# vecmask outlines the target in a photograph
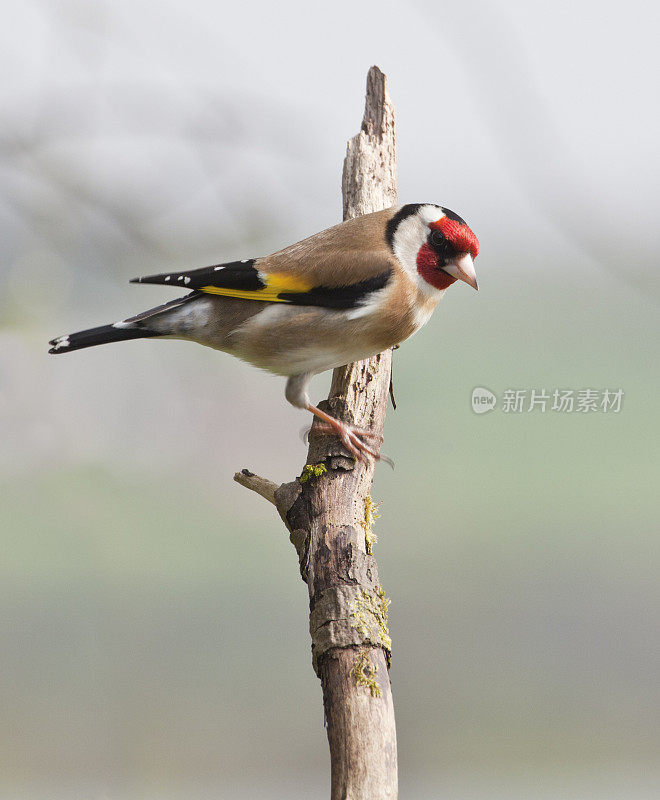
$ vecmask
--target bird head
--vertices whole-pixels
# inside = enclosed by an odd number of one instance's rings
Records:
[[[422,287],[443,291],[456,280],[462,280],[476,290],[478,287],[473,263],[479,252],[479,244],[477,238],[464,220],[449,209],[431,204],[409,204],[401,207],[388,222],[387,235],[390,246],[399,260]]]

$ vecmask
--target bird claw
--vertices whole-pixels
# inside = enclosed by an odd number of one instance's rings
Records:
[[[366,439],[381,444],[384,438],[378,433],[349,424],[335,419],[333,422],[317,421],[314,430],[321,435],[333,435],[338,437],[343,445],[356,460],[367,464],[371,458],[375,461],[383,461],[394,468],[394,462],[388,457],[379,453],[363,440]]]
[[[381,444],[383,440],[381,434],[349,424],[330,415],[311,404],[306,407],[317,419],[314,430],[315,433],[337,436],[345,447],[355,460],[366,464],[370,463],[370,459],[377,461],[383,460],[393,468],[394,464],[392,460],[385,456],[381,455],[364,439]]]

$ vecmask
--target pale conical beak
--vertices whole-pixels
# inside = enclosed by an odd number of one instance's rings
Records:
[[[478,291],[478,286],[472,257],[469,253],[465,253],[443,267],[443,271],[455,278],[463,281]]]

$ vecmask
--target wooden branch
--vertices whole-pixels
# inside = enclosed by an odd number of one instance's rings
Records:
[[[278,488],[277,484],[269,480],[259,476],[244,468],[241,472],[235,473],[234,480],[243,486],[255,492],[263,497],[271,503],[275,505],[275,492]]]
[[[317,434],[316,424],[312,425],[307,463],[299,479],[275,489],[273,483],[243,470],[234,479],[275,503],[298,554],[301,574],[308,586],[313,665],[321,681],[331,760],[331,800],[394,800],[397,796],[397,753],[394,715],[388,670],[391,644],[387,624],[387,600],[379,581],[377,564],[372,553],[370,527],[374,510],[370,495],[375,465],[354,462],[334,437]],[[344,219],[384,209],[397,203],[394,110],[387,93],[385,75],[375,66],[368,72],[365,111],[360,133],[348,142],[342,180]],[[391,350],[364,361],[334,370],[329,398],[319,405],[329,413],[382,435],[391,373]]]

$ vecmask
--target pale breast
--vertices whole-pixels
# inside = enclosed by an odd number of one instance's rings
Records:
[[[439,299],[420,296],[413,282],[405,280],[396,281],[373,296],[364,306],[346,311],[331,310],[317,307],[293,306],[282,304],[269,305],[248,319],[233,332],[231,353],[260,367],[282,375],[294,375],[303,372],[317,373],[377,354],[400,343],[415,333],[429,318]]]

